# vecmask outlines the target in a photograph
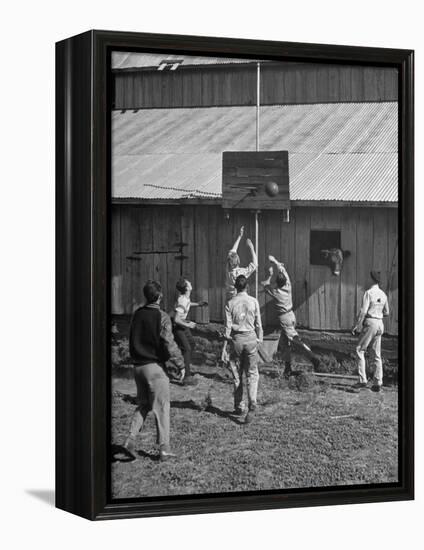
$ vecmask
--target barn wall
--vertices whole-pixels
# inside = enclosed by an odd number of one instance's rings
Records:
[[[370,269],[379,269],[382,273],[382,288],[389,292],[390,317],[386,324],[386,331],[391,334],[398,333],[398,293],[397,208],[374,208],[298,207],[291,210],[290,223],[283,223],[279,212],[269,211],[259,217],[259,279],[264,279],[268,254],[274,254],[286,264],[293,283],[295,308],[299,325],[319,330],[349,330],[358,312]],[[131,313],[136,305],[142,302],[142,284],[151,277],[160,280],[165,291],[164,308],[170,311],[175,297],[175,282],[182,272],[192,280],[195,300],[208,300],[208,309],[192,313],[196,321],[222,320],[225,300],[224,275],[226,252],[231,247],[241,225],[245,226],[246,235],[254,239],[254,220],[251,212],[240,210],[233,212],[227,221],[220,206],[145,206],[113,205],[112,213],[112,313]],[[311,229],[341,230],[341,246],[352,254],[345,262],[341,277],[332,276],[328,267],[309,264],[309,241]],[[277,322],[270,300],[261,292],[259,297],[264,323],[271,326]],[[248,249],[242,241],[239,251],[243,265],[249,262]],[[184,242],[183,261],[177,259],[179,242]]]
[[[196,107],[243,105],[256,105],[256,65],[183,68],[172,71],[127,71],[114,73],[114,108],[121,109]],[[343,66],[312,64],[292,64],[262,64],[261,75],[261,105],[302,103],[380,101],[396,101],[398,97],[396,69],[379,67]]]

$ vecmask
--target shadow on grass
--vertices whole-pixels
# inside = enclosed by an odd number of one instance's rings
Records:
[[[121,392],[116,391],[115,393],[114,391],[114,397],[118,397],[119,398],[123,401],[132,405],[136,405],[138,404],[136,396],[130,394],[126,394]]]
[[[189,409],[194,410],[200,412],[206,412],[213,415],[223,418],[228,419],[233,422],[237,424],[243,424],[238,417],[232,414],[232,411],[224,411],[215,406],[211,405],[204,407],[196,403],[192,400],[179,401],[173,400],[175,401],[171,401],[171,408],[185,409]]]
[[[121,445],[116,444],[112,444],[111,449],[111,462],[119,462],[123,463],[132,462],[136,460],[133,456],[129,454],[127,450]],[[160,460],[160,456],[158,452],[152,451],[145,451],[141,449],[138,449],[134,452],[141,458],[147,458],[152,461],[157,462]]]
[[[154,462],[159,462],[160,458],[160,457],[159,453],[150,451],[145,451],[140,449],[136,451],[139,456],[143,458],[147,458]]]
[[[111,462],[131,462],[135,460],[135,458],[131,455],[128,452],[122,445],[116,444],[112,444],[111,447]]]
[[[347,393],[360,393],[359,390],[355,389],[352,385],[339,383],[332,383],[331,385],[331,389],[333,389]]]
[[[222,418],[226,418],[239,425],[244,424],[244,422],[239,419],[239,417],[232,414],[232,411],[224,411],[214,406],[211,405],[206,408],[206,412]]]
[[[171,402],[171,408],[185,409],[189,409],[197,411],[203,411],[204,409],[203,407],[192,400],[183,400],[185,401],[178,400],[174,400],[172,401]]]
[[[211,372],[205,372],[198,370],[196,370],[192,373],[204,378],[224,383],[230,383],[232,382],[232,378],[230,373],[225,373],[215,372],[209,373]]]

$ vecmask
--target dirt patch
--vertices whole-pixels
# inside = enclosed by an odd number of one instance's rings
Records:
[[[301,337],[321,359],[321,364],[316,372],[356,375],[357,371],[355,350],[357,343],[357,338],[349,333],[334,333],[314,331],[299,329]],[[193,355],[193,363],[198,366],[203,365],[215,367],[219,365],[223,341],[219,336],[223,331],[223,326],[215,322],[204,326],[200,325],[193,333],[196,346]],[[112,321],[112,371],[114,375],[124,377],[132,376],[128,370],[131,366],[128,346],[129,316],[115,316]],[[382,336],[382,349],[384,380],[385,384],[396,384],[398,372],[398,338]],[[305,365],[305,360],[303,356],[294,353],[293,357],[296,364],[304,370],[311,370],[312,366]],[[278,340],[279,335],[278,331],[268,331],[265,338],[269,340]],[[278,358],[274,356],[269,364],[272,368],[278,366]],[[368,377],[372,378],[372,373],[368,368]]]

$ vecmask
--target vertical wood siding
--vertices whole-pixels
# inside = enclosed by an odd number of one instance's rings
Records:
[[[254,105],[256,101],[256,66],[243,66],[211,67],[159,71],[154,70],[114,72],[114,105],[116,109],[126,109]],[[397,72],[394,68],[373,67],[295,64],[263,65],[261,71],[261,101],[262,105],[279,104],[360,101],[394,101],[398,100],[397,79]]]
[[[376,208],[296,207],[291,210],[289,223],[284,223],[279,212],[269,211],[259,215],[259,282],[265,277],[269,254],[275,255],[285,263],[293,283],[295,311],[299,325],[317,330],[347,330],[351,328],[358,313],[364,291],[369,281],[369,271],[376,268],[382,272],[382,288],[388,292],[391,314],[386,323],[386,331],[391,334],[398,334],[398,255],[397,208]],[[245,234],[254,241],[254,215],[249,211],[235,211],[227,220],[220,206],[144,206],[112,205],[111,260],[111,272],[112,314],[132,313],[135,306],[142,302],[142,286],[147,279],[154,278],[160,281],[164,290],[164,308],[170,311],[175,299],[175,284],[181,272],[193,282],[193,300],[208,301],[209,307],[201,311],[193,310],[192,317],[199,322],[222,321],[225,301],[225,265],[227,252],[234,242],[241,224],[245,226]],[[333,276],[328,267],[310,265],[309,256],[310,230],[327,229],[340,231],[342,249],[351,251],[351,256],[345,261],[340,278]],[[274,308],[261,290],[259,300],[265,325],[274,326],[278,323]],[[243,240],[239,249],[242,266],[250,262],[249,250]],[[182,263],[176,259],[179,241],[186,243],[183,253],[187,258]],[[253,292],[255,279],[252,275],[251,288]]]

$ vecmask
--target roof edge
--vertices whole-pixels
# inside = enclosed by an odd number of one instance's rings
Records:
[[[222,198],[204,198],[182,199],[157,199],[135,198],[120,198],[112,197],[112,204],[121,205],[129,204],[130,205],[142,205],[146,206],[151,205],[187,205],[222,206]],[[382,201],[360,201],[312,200],[291,200],[291,207],[365,207],[388,208],[398,208],[398,202]]]

